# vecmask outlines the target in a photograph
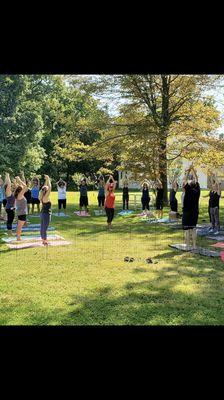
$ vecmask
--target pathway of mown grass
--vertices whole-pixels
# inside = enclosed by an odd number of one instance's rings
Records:
[[[140,223],[131,218],[116,217],[114,221],[114,231],[106,232],[104,216],[85,218],[80,218],[74,215],[74,197],[77,204],[78,195],[69,193],[68,200],[70,218],[53,217],[52,223],[64,237],[72,241],[72,245],[67,247],[41,248],[16,251],[9,251],[6,245],[0,242],[0,325],[96,325],[109,324],[127,325],[224,324],[223,306],[224,302],[223,286],[224,280],[224,264],[219,260],[180,253],[168,247],[169,243],[182,241],[183,234],[181,230],[175,230],[166,226],[151,226],[145,222]],[[207,199],[202,198],[200,220],[207,218]],[[123,258],[127,255],[138,259],[132,263],[124,263]],[[150,255],[157,264],[146,264],[144,260]],[[53,203],[56,204],[56,194],[53,194]],[[223,221],[222,204],[221,200],[221,221]],[[96,201],[96,193],[93,193],[93,200]],[[90,204],[93,202],[91,193]],[[91,209],[96,209],[96,203]],[[38,218],[31,221],[38,222]]]

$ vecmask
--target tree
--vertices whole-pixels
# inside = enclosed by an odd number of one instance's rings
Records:
[[[126,75],[103,77],[88,85],[97,91],[97,84],[100,92],[123,99],[126,103],[126,114],[121,110],[122,123],[118,126],[115,136],[110,135],[110,141],[117,140],[118,136],[124,144],[125,155],[123,157],[127,166],[132,159],[134,169],[146,169],[149,174],[159,175],[164,187],[165,202],[167,199],[167,177],[168,163],[179,157],[193,157],[195,151],[199,153],[202,148],[204,153],[218,144],[214,137],[214,132],[220,124],[219,114],[210,98],[205,95],[205,90],[216,83],[219,77],[200,76],[168,75]],[[127,119],[127,109],[129,109],[129,116],[134,113],[139,116],[134,123]],[[142,144],[138,144],[138,139]]]
[[[101,136],[101,129],[108,119],[108,114],[98,107],[98,103],[89,93],[84,90],[80,90],[76,84],[67,84],[61,77],[55,84],[55,88],[45,101],[44,112],[45,133],[43,137],[42,144],[47,153],[47,157],[41,171],[47,171],[53,178],[58,179],[58,175],[62,175],[68,182],[72,183],[72,176],[76,173],[95,174],[103,165],[103,159],[92,157],[91,152],[87,152],[91,147],[93,143],[98,141]]]
[[[38,169],[43,161],[44,153],[44,149],[39,146],[43,131],[43,123],[38,102],[33,99],[32,92],[32,86],[37,79],[31,76],[15,75],[0,75],[0,163],[0,167],[2,171],[10,171],[16,174],[22,169],[27,169],[29,173]]]

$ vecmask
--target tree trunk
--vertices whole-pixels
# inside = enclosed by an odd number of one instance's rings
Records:
[[[161,75],[162,83],[162,125],[160,131],[160,163],[159,167],[160,171],[160,175],[164,190],[164,205],[168,205],[168,199],[167,176],[167,139],[169,131],[170,116],[169,113],[169,97],[170,83],[169,76],[165,75]]]
[[[166,133],[162,132],[161,134],[160,147],[159,163],[159,167],[160,179],[163,185],[164,193],[164,198],[163,196],[164,204],[164,205],[168,206],[168,197],[167,178],[167,159],[166,155],[167,151],[167,144]]]

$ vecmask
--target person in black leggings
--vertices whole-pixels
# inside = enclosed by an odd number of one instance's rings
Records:
[[[171,211],[176,212],[177,214],[178,210],[178,202],[176,198],[176,194],[178,190],[179,186],[176,180],[175,179],[172,183],[172,187],[170,191],[170,207]]]
[[[126,181],[124,181],[123,192],[123,210],[125,210],[125,205],[126,207],[127,211],[129,208],[129,193],[128,182]]]
[[[142,211],[148,210],[149,212],[149,204],[150,200],[149,191],[149,186],[148,182],[144,181],[142,185],[142,195],[141,199],[142,205]]]
[[[7,216],[7,230],[9,235],[12,235],[12,227],[13,221],[15,217],[15,198],[14,194],[12,190],[12,184],[10,178],[9,173],[6,173],[5,182],[5,187],[6,203],[6,207],[5,205]]]
[[[47,236],[47,230],[50,222],[51,214],[51,203],[50,199],[51,187],[51,181],[48,175],[45,175],[45,181],[44,185],[41,190],[40,196],[40,200],[42,205],[41,214],[41,224],[40,233],[42,240],[43,245],[48,245]]]
[[[197,174],[192,164],[185,172],[185,176],[183,182],[183,184],[185,191],[183,206],[183,212],[182,221],[183,229],[185,232],[185,244],[189,249],[191,236],[192,236],[192,241],[194,250],[196,247],[196,243],[197,235],[196,226],[198,221],[199,209],[200,187]]]

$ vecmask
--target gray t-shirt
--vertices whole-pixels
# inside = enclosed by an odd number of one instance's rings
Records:
[[[17,215],[19,216],[23,215],[27,215],[28,211],[27,213],[27,201],[25,197],[24,197],[20,200],[16,199],[16,207]]]

